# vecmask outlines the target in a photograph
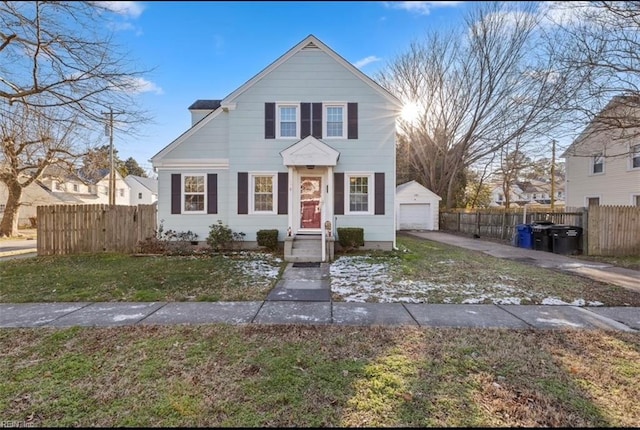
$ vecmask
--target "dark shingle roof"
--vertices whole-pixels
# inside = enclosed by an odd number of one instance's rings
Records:
[[[220,107],[221,101],[222,100],[197,100],[187,109],[192,110],[214,110]]]

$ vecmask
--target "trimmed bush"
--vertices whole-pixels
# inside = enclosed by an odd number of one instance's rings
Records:
[[[278,246],[278,229],[266,229],[257,231],[257,243],[259,246],[263,246],[270,250],[277,250]]]
[[[364,228],[348,227],[338,227],[337,229],[338,241],[342,248],[346,249],[350,249],[357,248],[364,245]]]

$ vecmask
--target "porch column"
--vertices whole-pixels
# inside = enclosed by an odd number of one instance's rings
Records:
[[[289,195],[288,202],[288,229],[290,226],[292,233],[292,237],[297,229],[294,228],[293,222],[294,214],[293,210],[294,206],[294,199],[293,188],[294,178],[293,178],[295,171],[293,166],[288,166],[288,191]]]

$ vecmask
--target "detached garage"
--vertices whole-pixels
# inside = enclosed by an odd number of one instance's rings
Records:
[[[430,190],[415,181],[410,181],[396,187],[396,230],[439,230],[439,203],[441,198]]]

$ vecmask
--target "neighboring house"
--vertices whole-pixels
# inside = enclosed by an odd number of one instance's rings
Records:
[[[528,181],[520,182],[517,185],[521,192],[522,201],[517,203],[523,204],[528,203],[547,205],[551,204],[551,183],[535,180]],[[554,204],[564,205],[564,183],[560,183],[556,182],[554,185]]]
[[[640,137],[638,128],[628,128],[629,118],[637,120],[640,108],[637,98],[620,96],[613,99],[584,130],[562,155],[566,160],[566,206],[571,207],[587,207],[591,205],[622,205],[640,206]],[[622,126],[611,126],[613,120],[617,121]]]
[[[37,206],[41,205],[62,204],[66,203],[39,182],[35,181],[28,186],[24,188],[20,200],[21,204],[18,211],[18,227],[32,227],[31,219],[37,216]],[[8,192],[5,184],[0,181],[0,220],[4,213],[8,196]]]
[[[315,261],[326,260],[324,237],[329,245],[340,227],[358,227],[364,229],[365,248],[390,249],[395,245],[395,148],[396,120],[401,102],[311,34],[223,100],[199,100],[191,106],[192,126],[150,160],[158,174],[158,219],[164,222],[165,227],[177,231],[192,231],[202,238],[207,238],[211,226],[220,220],[235,232],[245,233],[245,246],[256,246],[258,230],[277,229],[279,241],[285,242],[285,258],[290,261],[299,260]],[[296,249],[304,243],[323,255],[296,255]]]
[[[154,178],[148,178],[132,175],[127,175],[124,179],[130,189],[130,205],[148,204],[152,204],[157,201],[158,189],[158,181]]]
[[[424,186],[413,180],[396,187],[396,211],[397,221],[396,225],[398,230],[439,230],[439,203],[442,198]]]
[[[498,207],[505,206],[506,200],[502,182],[493,182],[489,184],[491,191],[491,200],[490,207]],[[517,207],[519,202],[524,200],[523,192],[517,184],[513,184],[509,190],[509,201],[511,207]]]

